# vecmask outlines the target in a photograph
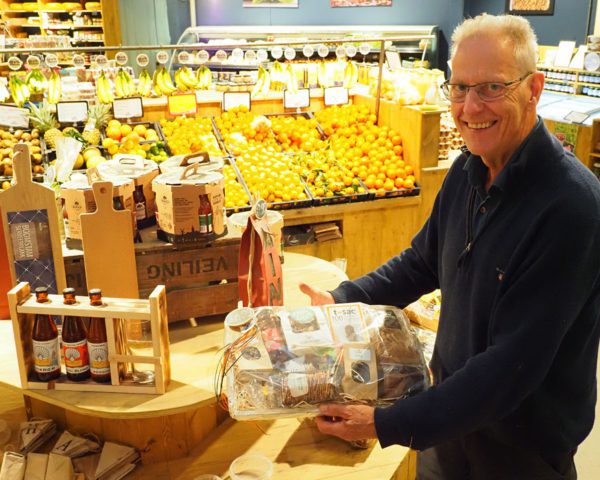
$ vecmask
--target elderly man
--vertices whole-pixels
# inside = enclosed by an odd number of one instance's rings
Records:
[[[318,425],[322,431],[347,439],[378,438],[382,446],[401,444],[419,450],[417,467],[418,479],[532,479],[577,478],[572,455],[592,428],[596,398],[596,365],[600,333],[600,182],[548,132],[535,110],[544,85],[544,75],[536,70],[536,37],[528,22],[520,17],[483,15],[464,21],[453,34],[451,79],[442,86],[467,149],[453,164],[436,199],[431,215],[408,249],[374,271],[354,281],[346,282],[330,293],[302,286],[314,304],[356,301],[404,306],[437,287],[442,289],[442,305],[438,335],[431,364],[435,385],[429,390],[383,409],[363,406],[322,405]]]

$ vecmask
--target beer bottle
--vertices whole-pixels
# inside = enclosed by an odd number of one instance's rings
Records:
[[[90,325],[87,337],[90,365],[91,376],[92,380],[101,383],[110,382],[111,378],[110,371],[110,364],[108,360],[108,347],[105,320],[100,317],[92,317],[90,321]],[[92,289],[89,291],[90,305],[95,306],[102,306],[101,289]]]
[[[63,354],[66,368],[67,378],[73,381],[81,381],[90,378],[90,371],[87,341],[87,331],[81,316],[69,316],[65,315],[63,319],[62,332],[62,342]],[[76,303],[74,288],[67,288],[63,289],[64,305],[72,305]]]
[[[213,231],[212,206],[208,197],[209,196],[205,194],[199,196],[199,206],[198,210],[199,222],[199,233],[204,234],[212,233]]]
[[[139,222],[145,220],[147,217],[146,203],[146,199],[144,194],[142,185],[137,185],[133,193],[133,198],[135,206],[135,211],[136,221]]]
[[[61,373],[60,366],[60,353],[58,341],[58,330],[52,316],[47,314],[36,314],[35,319],[32,336],[32,340],[34,363],[34,370],[39,380],[45,382],[50,381],[59,377]],[[39,287],[35,289],[36,297],[37,303],[44,303],[48,302],[48,293],[46,287]]]

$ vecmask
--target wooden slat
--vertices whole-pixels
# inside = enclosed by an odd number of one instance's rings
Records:
[[[225,284],[206,286],[200,286],[183,289],[173,290],[168,293],[169,303],[169,321],[173,321],[197,317],[208,316],[228,312],[236,308],[238,299],[238,284],[235,282]]]

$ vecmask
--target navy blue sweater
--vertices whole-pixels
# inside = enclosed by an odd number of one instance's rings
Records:
[[[541,119],[486,193],[484,186],[486,169],[480,158],[465,152],[454,162],[437,197],[430,217],[407,249],[376,270],[356,280],[343,283],[332,293],[337,303],[354,301],[404,306],[437,287],[442,289],[442,304],[439,327],[431,365],[436,386],[420,394],[375,411],[375,425],[381,445],[399,444],[421,449],[482,429],[496,438],[532,451],[548,453],[571,451],[585,438],[593,426],[596,397],[596,370],[600,331],[600,182],[546,130]]]

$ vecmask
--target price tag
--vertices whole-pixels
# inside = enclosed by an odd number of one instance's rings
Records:
[[[314,49],[312,45],[305,45],[302,50],[304,56],[308,58],[310,58],[314,53]]]
[[[357,50],[356,46],[352,45],[347,45],[346,48],[346,56],[350,58],[352,58],[357,54]]]
[[[349,103],[349,98],[348,89],[341,87],[331,87],[324,89],[324,102],[325,106],[340,105]]]
[[[169,55],[168,52],[164,51],[160,51],[156,53],[156,60],[159,64],[163,65],[167,63],[169,59]]]
[[[99,68],[106,68],[108,65],[108,58],[104,55],[99,55],[95,57],[95,61]]]
[[[309,89],[300,89],[295,93],[290,92],[290,90],[286,89],[283,96],[284,108],[306,108],[310,106],[310,94]]]
[[[46,55],[45,60],[46,65],[50,68],[54,68],[54,67],[58,66],[58,58],[56,54],[51,53]]]
[[[209,53],[205,50],[200,50],[196,55],[196,59],[198,63],[202,64],[206,63],[209,59],[210,57]]]
[[[329,49],[328,47],[324,45],[320,45],[317,50],[318,55],[322,58],[326,58],[329,53]]]
[[[245,106],[249,111],[251,106],[250,92],[224,92],[223,96],[222,107],[222,111],[227,111],[235,107],[241,106]]]
[[[257,53],[257,58],[259,62],[263,62],[267,61],[268,57],[268,53],[267,51],[263,49],[259,49]]]
[[[588,117],[589,117],[589,113],[573,111],[572,111],[563,118],[573,123],[583,124]]]
[[[362,43],[359,47],[359,51],[362,55],[366,55],[370,53],[371,49],[370,45],[366,43]]]
[[[13,56],[8,59],[8,65],[11,70],[15,71],[19,70],[22,67],[23,63],[18,57]]]
[[[283,56],[283,48],[279,46],[276,46],[271,49],[271,54],[273,58],[278,60],[279,59]]]
[[[289,60],[293,60],[295,57],[296,56],[296,52],[294,48],[288,47],[287,47],[284,52],[284,55],[285,59]]]
[[[27,57],[26,61],[26,65],[30,68],[32,69],[40,67],[41,61],[39,57],[34,55],[31,55]]]
[[[113,117],[116,119],[124,119],[139,118],[143,116],[143,112],[142,97],[130,97],[132,98],[115,99],[113,102]]]
[[[344,46],[342,45],[338,46],[335,51],[336,57],[336,58],[340,59],[341,58],[345,58],[346,54],[346,50]]]
[[[128,55],[124,52],[120,51],[115,54],[115,61],[118,65],[122,66],[128,63]]]
[[[231,57],[234,62],[239,62],[243,61],[244,55],[244,53],[242,49],[240,48],[236,48],[232,50]]]
[[[149,57],[147,54],[143,53],[136,55],[136,62],[138,66],[142,67],[146,67],[149,63]]]
[[[179,95],[171,95],[167,97],[168,103],[168,108],[169,114],[173,116],[188,115],[192,115],[196,114],[197,110],[197,103],[195,94],[181,94]]]
[[[29,126],[28,109],[21,108],[5,105],[0,105],[0,125],[7,127],[22,128],[28,128]]]
[[[253,50],[247,50],[244,55],[244,57],[246,61],[251,63],[255,61],[257,57],[257,55],[255,51]]]
[[[85,66],[85,60],[84,56],[77,54],[76,53],[73,57],[73,65],[78,68],[81,68]]]
[[[401,60],[398,52],[388,51],[386,51],[385,54],[389,69],[393,71],[401,68]]]
[[[70,101],[68,102],[59,102],[57,105],[57,119],[59,123],[84,123],[88,117],[88,105],[87,101]]]
[[[179,53],[177,57],[180,64],[187,65],[189,62],[190,64],[190,55],[188,52],[184,51],[183,51]]]
[[[223,50],[218,50],[215,54],[215,60],[221,63],[224,62],[227,58],[227,53]]]

